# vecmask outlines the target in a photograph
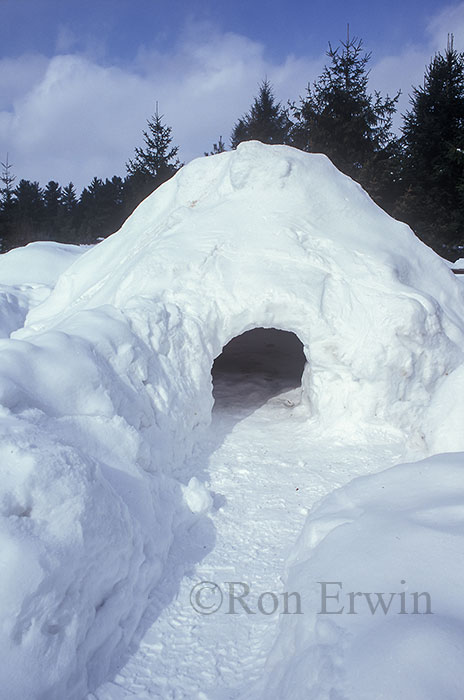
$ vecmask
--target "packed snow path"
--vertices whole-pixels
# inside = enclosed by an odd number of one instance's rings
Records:
[[[213,506],[209,514],[192,517],[191,527],[180,531],[171,552],[166,576],[154,595],[143,621],[139,641],[113,681],[103,684],[89,699],[120,700],[124,698],[201,699],[239,698],[260,675],[276,635],[282,604],[272,616],[260,613],[257,607],[258,597],[266,591],[279,596],[284,590],[284,564],[303,526],[309,508],[323,496],[354,477],[383,469],[399,461],[402,456],[401,446],[390,443],[374,445],[359,444],[347,445],[328,443],[309,431],[306,415],[298,404],[299,388],[285,388],[285,379],[257,373],[255,361],[253,378],[249,374],[239,383],[226,370],[216,377],[216,405],[209,437],[198,447],[195,457],[182,477],[186,484],[193,474],[201,481],[206,480],[213,495]],[[218,585],[224,594],[223,605],[217,613],[205,615],[194,611],[190,592],[204,580]],[[240,604],[234,603],[235,614],[228,614],[230,582],[243,582],[251,590],[245,601],[254,614],[247,614]],[[218,590],[210,598],[204,590],[199,598],[202,605],[215,604]],[[272,597],[263,598],[263,609],[272,605]],[[243,589],[239,586],[234,589],[239,596]]]

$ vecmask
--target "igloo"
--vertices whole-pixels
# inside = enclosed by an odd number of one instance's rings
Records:
[[[132,330],[171,364],[171,375],[184,384],[184,391],[199,396],[201,419],[207,421],[211,407],[210,371],[214,360],[232,339],[254,328],[272,328],[294,333],[303,344],[307,361],[302,378],[302,400],[313,419],[340,429],[379,422],[405,431],[410,439],[425,440],[424,416],[433,394],[463,361],[463,289],[444,261],[417,239],[406,225],[394,220],[377,207],[360,186],[337,171],[325,156],[303,153],[289,147],[246,142],[235,151],[193,161],[142,204],[119,231],[88,254],[63,275],[49,301],[30,313],[26,333],[49,328],[78,312],[108,305],[124,314]]]
[[[230,152],[193,161],[144,201],[117,233],[85,253],[63,272],[49,298],[29,312],[25,327],[0,342],[0,456],[5,466],[0,495],[2,521],[0,562],[3,566],[0,646],[3,662],[0,683],[9,698],[43,697],[78,700],[107,676],[117,658],[130,642],[145,609],[150,591],[161,576],[175,528],[185,515],[179,473],[210,420],[214,401],[211,368],[230,341],[258,328],[294,334],[303,349],[302,374],[295,387],[300,421],[345,441],[390,432],[423,453],[463,449],[461,425],[464,412],[464,288],[443,260],[418,240],[407,226],[392,219],[374,204],[361,187],[337,171],[326,157],[251,141]]]

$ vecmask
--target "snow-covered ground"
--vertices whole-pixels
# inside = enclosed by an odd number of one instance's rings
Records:
[[[142,203],[118,233],[86,252],[45,244],[0,256],[0,277],[5,285],[3,335],[0,345],[0,652],[0,686],[8,700],[64,700],[138,698],[300,698],[350,700],[372,697],[372,682],[379,697],[456,697],[462,616],[454,585],[461,575],[458,552],[462,549],[464,418],[464,287],[443,260],[416,239],[408,227],[391,219],[323,156],[303,154],[292,148],[248,143],[231,152],[194,161]],[[314,612],[321,581],[336,582],[365,602],[381,592],[424,591],[431,597],[434,615],[389,616]],[[230,605],[230,585],[250,587],[250,614],[240,605],[237,615],[193,609],[213,605],[220,591]],[[300,594],[304,611],[296,615],[262,612],[286,591]],[[15,257],[48,255],[39,272],[15,275]],[[395,664],[395,684],[383,652],[387,645]],[[457,452],[422,464],[422,457]],[[231,355],[212,364],[226,346]],[[434,673],[430,657],[440,660]]]

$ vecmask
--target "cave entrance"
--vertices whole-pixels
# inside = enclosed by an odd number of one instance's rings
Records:
[[[293,391],[295,395],[300,388],[303,370],[306,362],[302,343],[295,333],[271,328],[255,328],[234,338],[224,347],[222,352],[215,360],[212,368],[213,394],[215,401],[215,409],[231,406],[256,407],[265,403],[271,398]],[[291,403],[297,398],[289,394],[287,400]]]

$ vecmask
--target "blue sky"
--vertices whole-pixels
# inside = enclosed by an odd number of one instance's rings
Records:
[[[364,38],[376,52],[385,53],[409,43],[421,42],[428,23],[447,4],[429,0],[391,0],[387,2],[348,2],[341,0],[324,0],[302,1],[262,0],[255,2],[248,0],[173,0],[162,2],[158,0],[80,0],[0,0],[2,19],[0,38],[3,54],[12,56],[33,50],[51,56],[56,51],[60,35],[66,30],[75,37],[75,50],[86,50],[90,45],[105,44],[107,60],[130,61],[137,53],[139,45],[154,46],[162,50],[169,50],[189,23],[210,22],[219,30],[237,33],[264,44],[270,57],[280,60],[290,52],[316,54],[325,48],[328,40],[335,41],[344,35],[348,21],[355,34]]]
[[[38,180],[43,184],[53,178],[66,185],[71,179],[80,190],[94,175],[105,177],[125,173],[125,163],[141,140],[141,133],[158,100],[185,162],[209,149],[221,134],[227,143],[233,123],[247,110],[262,78],[269,78],[279,100],[297,99],[323,68],[328,40],[335,44],[346,35],[346,26],[349,21],[351,34],[363,38],[366,50],[371,51],[371,87],[390,94],[402,88],[401,111],[407,109],[411,85],[422,81],[424,69],[434,52],[445,47],[447,32],[454,32],[457,49],[464,49],[464,2],[452,3],[412,0],[381,2],[303,1],[198,0],[162,2],[158,0],[60,0],[0,0],[0,158],[4,161],[7,151],[17,176]]]

